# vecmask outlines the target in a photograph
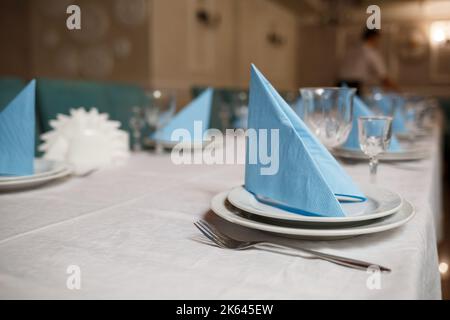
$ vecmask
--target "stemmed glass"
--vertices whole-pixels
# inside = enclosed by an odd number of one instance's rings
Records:
[[[358,118],[358,127],[359,141],[361,149],[369,158],[370,177],[372,183],[376,183],[376,178],[378,162],[378,155],[387,150],[392,136],[392,117],[382,116],[365,116]]]
[[[353,98],[357,89],[344,87],[325,87],[323,88],[301,88],[300,90],[304,111],[304,118],[305,122],[311,130],[327,148],[333,148],[339,146],[344,143],[347,139],[352,127],[353,111]]]
[[[149,100],[149,104],[145,111],[145,118],[149,126],[154,132],[154,138],[156,145],[156,153],[163,153],[163,146],[162,141],[158,138],[158,134],[169,122],[172,118],[176,110],[176,93],[172,90],[164,90],[158,89],[147,92],[147,96]]]
[[[407,134],[410,141],[414,141],[418,133],[420,125],[421,117],[422,114],[425,109],[425,104],[422,98],[420,97],[410,95],[405,97],[405,102],[402,109],[401,108],[403,118],[404,120]]]
[[[240,91],[233,94],[232,98],[233,112],[235,119],[233,123],[233,127],[237,129],[239,128],[246,129],[248,125],[248,95],[246,91]]]
[[[129,121],[129,124],[132,130],[132,138],[133,136],[132,149],[133,151],[137,152],[142,150],[142,146],[141,135],[143,129],[145,125],[144,113],[142,108],[140,107],[136,106],[132,108],[132,115]]]

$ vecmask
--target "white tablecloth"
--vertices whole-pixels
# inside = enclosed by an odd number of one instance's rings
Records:
[[[380,184],[400,193],[414,204],[418,214],[406,225],[398,229],[377,234],[336,241],[313,242],[296,240],[286,240],[296,244],[322,251],[374,262],[391,267],[393,273],[380,275],[380,289],[369,289],[366,283],[370,273],[341,267],[321,260],[310,260],[255,250],[239,252],[215,248],[193,241],[199,235],[192,222],[206,215],[229,232],[256,239],[268,237],[262,233],[248,231],[219,219],[209,211],[210,200],[217,193],[243,183],[243,165],[173,165],[168,155],[157,156],[146,153],[132,156],[126,166],[100,171],[86,178],[74,178],[35,190],[0,195],[0,298],[92,298],[259,299],[404,299],[440,299],[441,295],[435,233],[440,216],[439,195],[440,191],[439,174],[435,174],[438,152],[434,147],[430,159],[412,163],[395,165],[380,164],[378,179]],[[79,266],[81,273],[81,288],[73,291],[67,288],[67,268],[71,265]],[[358,183],[368,182],[368,168],[366,163],[344,165]]]

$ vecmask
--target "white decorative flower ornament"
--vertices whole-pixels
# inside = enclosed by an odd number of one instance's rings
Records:
[[[41,139],[45,142],[39,146],[39,150],[44,152],[44,158],[51,160],[64,161],[72,165],[76,174],[82,174],[87,172],[93,170],[123,163],[129,156],[129,138],[127,132],[119,129],[121,122],[108,120],[108,115],[104,113],[100,114],[96,108],[86,111],[84,108],[70,109],[70,116],[58,114],[56,120],[50,120],[50,126],[54,129],[41,135]]]

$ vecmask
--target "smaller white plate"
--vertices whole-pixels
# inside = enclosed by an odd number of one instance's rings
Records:
[[[372,234],[396,228],[408,222],[414,216],[415,212],[414,208],[408,201],[404,200],[402,206],[398,212],[388,217],[374,220],[369,224],[355,226],[335,228],[327,228],[323,229],[319,228],[292,227],[282,226],[255,221],[245,216],[245,212],[232,206],[227,200],[228,190],[215,196],[211,202],[211,209],[220,217],[232,223],[249,228],[272,233],[282,236],[289,237],[313,240],[328,240],[339,239],[368,234]]]
[[[36,158],[34,161],[34,168],[35,172],[33,175],[17,176],[0,176],[0,183],[13,181],[34,179],[56,174],[68,168],[67,164],[63,162],[48,160],[40,158]]]
[[[419,130],[414,133],[414,137],[417,139],[422,139],[431,136],[432,132],[428,130],[424,129],[420,130]],[[408,133],[396,133],[395,135],[399,140],[403,140],[410,141],[411,139],[411,135]]]
[[[416,148],[408,148],[404,150],[396,152],[387,152],[381,153],[378,157],[379,160],[384,161],[401,161],[420,160],[428,157],[430,153],[428,148],[422,147],[418,147]],[[367,160],[370,158],[360,150],[350,149],[338,147],[331,150],[332,154],[339,157],[358,160]]]
[[[259,202],[252,193],[246,190],[242,185],[231,190],[228,195],[228,201],[234,206],[244,211],[260,216],[268,218],[295,222],[318,223],[327,223],[331,224],[342,223],[352,223],[362,221],[371,220],[384,217],[392,214],[398,211],[402,205],[402,199],[398,194],[383,188],[372,186],[364,186],[363,191],[368,200],[364,202],[350,203],[342,203],[341,205],[346,215],[345,217],[329,217],[307,216],[295,213],[272,206]]]
[[[211,143],[215,143],[213,141],[193,142],[194,143],[188,142],[184,142],[180,144],[180,142],[168,141],[161,141],[161,144],[163,148],[168,149],[172,149],[176,146],[179,145],[181,148],[186,150],[191,149],[202,149]],[[145,145],[149,147],[155,147],[156,145],[156,141],[151,139],[146,139],[145,141]],[[221,145],[222,144],[216,143],[215,147],[217,147]]]
[[[35,159],[35,168],[36,174],[28,176],[14,177],[15,179],[9,179],[13,177],[5,179],[0,180],[0,192],[11,191],[16,191],[22,189],[30,189],[64,177],[69,176],[72,172],[70,167],[64,163],[42,159]]]

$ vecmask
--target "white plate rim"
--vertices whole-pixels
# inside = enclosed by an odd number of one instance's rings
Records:
[[[0,183],[0,191],[5,191],[5,189],[9,188],[13,188],[14,190],[18,189],[23,186],[24,187],[41,184],[54,180],[67,176],[71,174],[72,174],[72,170],[68,167],[65,167],[67,168],[53,175],[49,175],[38,178],[32,179],[24,179],[12,181],[9,181],[4,183]]]
[[[381,153],[378,157],[379,160],[384,161],[393,161],[416,160],[420,160],[429,157],[429,150],[425,148],[419,148],[415,149],[411,149],[403,152],[387,152]],[[363,160],[368,160],[369,158],[360,150],[338,147],[331,150],[332,154],[336,156],[345,158]]]
[[[254,197],[251,193],[246,190],[243,186],[239,186],[230,190],[227,197],[229,202],[234,206],[241,210],[264,217],[286,221],[316,223],[349,223],[376,219],[388,216],[398,211],[402,206],[404,199],[397,193],[387,189],[379,187],[371,186],[371,188],[375,188],[382,189],[391,193],[400,199],[400,204],[389,210],[374,214],[368,214],[356,216],[336,217],[316,217],[308,216],[292,213],[282,209],[276,208],[279,213],[274,213],[259,211],[250,207],[244,206],[240,203],[232,196],[229,196],[234,192],[238,192],[242,190],[241,192],[245,192]],[[286,216],[280,216],[279,212],[286,212]]]
[[[48,171],[30,175],[20,176],[1,176],[0,179],[0,185],[7,182],[24,180],[29,181],[33,179],[37,179],[46,176],[48,176],[56,174],[68,169],[70,167],[66,163],[61,161],[57,161],[40,158],[35,158],[34,161],[41,161],[50,162],[54,163],[57,167]]]
[[[398,227],[410,221],[415,215],[415,207],[408,201],[404,199],[402,207],[396,215],[393,215],[385,220],[380,221],[386,223],[375,226],[370,224],[361,226],[351,226],[342,228],[330,229],[312,229],[292,227],[292,228],[285,227],[267,224],[261,222],[257,222],[237,215],[230,211],[225,207],[224,202],[227,198],[229,191],[225,191],[215,195],[211,201],[211,209],[220,217],[231,223],[258,230],[278,234],[293,236],[331,237],[350,236],[355,236],[376,233],[393,229]],[[387,224],[386,221],[402,213],[407,216],[399,220]],[[401,212],[409,209],[409,212]]]
[[[172,149],[176,146],[180,144],[181,149],[202,149],[208,145],[212,143],[215,143],[214,147],[221,147],[219,146],[223,145],[217,142],[205,140],[201,142],[197,141],[191,142],[182,142],[170,141],[162,140],[158,142],[160,142],[163,148]],[[146,139],[145,141],[145,145],[151,147],[155,146],[156,145],[156,141],[151,139]]]

